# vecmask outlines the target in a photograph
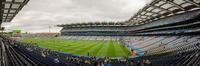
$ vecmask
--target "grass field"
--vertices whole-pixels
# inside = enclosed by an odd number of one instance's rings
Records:
[[[19,38],[18,40],[23,42],[34,43],[35,43],[41,47],[50,49],[57,50],[63,52],[68,52],[74,54],[78,54],[86,56],[88,56],[89,53],[89,56],[106,57],[122,57],[129,56],[131,54],[126,47],[122,47],[124,46],[117,41],[109,40],[104,40],[106,41],[102,40],[69,40],[65,39],[51,38]]]

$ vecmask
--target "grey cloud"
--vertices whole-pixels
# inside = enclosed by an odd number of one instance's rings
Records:
[[[6,29],[13,29],[17,28],[21,29],[25,32],[48,32],[49,30],[48,26],[52,26],[52,31],[55,32],[59,32],[61,28],[59,27],[54,27],[55,25],[62,24],[78,23],[85,22],[105,21],[124,21],[129,19],[135,13],[140,9],[145,6],[145,4],[150,2],[152,0],[30,0],[30,1],[23,9],[14,19],[11,23],[6,23],[2,25],[6,27]]]

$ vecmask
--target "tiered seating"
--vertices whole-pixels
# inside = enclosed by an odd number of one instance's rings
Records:
[[[1,65],[4,66],[40,66],[40,64],[39,64],[34,61],[33,61],[29,58],[23,54],[23,52],[16,51],[14,47],[9,44],[11,43],[7,41],[9,40],[5,40],[5,39],[1,41]]]
[[[188,48],[193,48],[193,50],[187,51],[189,50],[185,50],[185,52],[176,52],[166,53],[158,55],[148,56],[143,57],[143,59],[148,60],[150,60],[151,64],[151,65],[156,66],[199,66],[200,63],[198,62],[200,61],[199,57],[200,59],[199,52],[200,54],[199,49],[195,49],[195,47],[190,47]]]
[[[72,40],[70,39],[79,40],[116,40],[120,37],[114,36],[62,36],[58,38],[68,39]]]
[[[93,66],[99,64],[118,65],[122,66],[127,65],[123,58],[123,61],[116,59],[110,60],[112,59],[107,58],[103,58],[89,57],[82,57],[76,56],[69,54],[67,54],[60,52],[48,49],[38,47],[38,46],[31,44],[24,43],[16,41],[12,39],[9,39],[5,38],[5,41],[3,41],[6,52],[3,54],[7,54],[4,56],[7,56],[5,61],[8,62],[6,65],[11,66],[19,65],[22,66],[67,66],[65,65],[70,66]],[[105,61],[106,60],[108,61]]]
[[[11,39],[4,38],[1,45],[0,52],[0,59],[4,59],[1,62],[2,64],[12,66],[17,65],[24,66],[53,66],[51,65],[58,66],[63,66],[67,65],[72,66],[80,66],[78,65],[87,66],[93,66],[99,64],[110,64],[114,66],[122,66],[132,64],[132,65],[157,66],[189,66],[200,65],[199,60],[200,62],[200,55],[199,57],[200,51],[200,36],[137,36],[129,37],[125,36],[123,37],[111,37],[114,38],[120,38],[118,39],[122,42],[126,42],[124,44],[127,46],[133,46],[140,49],[139,50],[141,50],[145,52],[144,56],[138,56],[141,57],[140,61],[138,64],[136,61],[132,61],[137,58],[133,58],[133,60],[127,59],[112,59],[104,58],[88,57],[76,56],[69,54],[67,54],[60,52],[48,49],[38,47],[38,46],[31,44],[24,43],[15,41]],[[87,37],[90,38],[90,36],[80,36],[83,38]],[[132,48],[134,49],[132,50],[137,50],[137,49]],[[73,37],[75,36],[71,36],[69,37]],[[102,36],[102,38],[106,38],[104,37]]]
[[[145,53],[143,57],[142,55],[141,64],[143,64],[149,66],[149,65],[156,66],[190,66],[198,66],[199,64],[200,58],[199,53],[200,55],[199,49],[200,51],[200,36],[156,36],[158,37],[152,36],[146,36],[145,39],[143,39],[137,40],[142,37],[134,37],[127,39],[127,37],[122,37],[124,38],[123,40],[128,43],[128,44],[140,49],[141,51],[142,49]]]

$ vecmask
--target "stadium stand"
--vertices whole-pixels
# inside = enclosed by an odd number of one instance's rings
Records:
[[[43,48],[35,44],[33,44],[17,41],[15,39],[4,36],[0,36],[0,62],[2,66],[200,66],[200,43],[199,28],[200,4],[200,0],[154,0],[148,4],[136,14],[127,21],[123,22],[104,22],[73,24],[69,24],[57,25],[64,28],[61,31],[61,38],[65,39],[88,40],[117,40],[121,42],[124,46],[129,48],[135,54],[131,57],[122,58],[118,59],[112,58],[107,57],[103,58],[92,56],[87,57],[85,56],[77,56],[73,54],[69,54],[50,49]],[[23,0],[23,2],[19,2],[15,3],[13,0],[12,2],[5,0],[3,1],[1,0],[2,4],[21,4],[22,8],[29,0]],[[4,22],[6,17],[2,17],[0,22]],[[0,8],[3,10],[11,10],[6,8]],[[1,12],[2,15],[6,12]]]
[[[198,66],[199,64],[199,35],[199,22],[199,17],[200,13],[199,8],[200,1],[194,0],[153,0],[152,2],[148,4],[136,14],[127,21],[123,23],[124,22],[119,22],[115,23],[113,22],[101,23],[97,22],[93,23],[73,24],[69,24],[57,25],[64,28],[61,31],[61,35],[64,36],[75,36],[73,35],[80,36],[111,36],[113,37],[117,36],[119,41],[123,43],[123,44],[131,49],[136,55],[134,59],[136,59],[140,58],[139,65],[144,66]]]
[[[60,36],[59,38],[67,39],[71,39],[82,40],[119,40],[119,37],[117,36]]]
[[[152,64],[153,66],[166,65],[194,65],[199,64],[199,53],[200,45],[199,41],[200,37],[198,36],[150,36],[146,37],[140,36],[136,36],[138,37],[124,37],[127,42],[133,46],[140,48],[140,50],[144,50],[145,52],[144,56],[140,56],[138,57],[142,57],[141,64],[149,65]],[[132,58],[126,59],[111,59],[92,57],[84,57],[74,56],[70,54],[65,54],[58,51],[51,50],[49,49],[41,48],[36,45],[19,42],[12,39],[4,38],[2,38],[2,42],[1,47],[2,45],[2,51],[6,53],[3,58],[4,58],[8,61],[4,61],[5,63],[15,65],[42,65],[48,65],[46,66],[55,65],[70,65],[68,66],[74,65],[72,66],[80,65],[85,66],[92,65],[92,66],[99,62],[106,63],[108,63],[104,61],[109,60],[109,64],[115,66],[115,64],[119,65],[120,66],[131,64],[131,59]],[[132,63],[136,63],[136,61],[132,62]],[[179,60],[181,59],[186,59],[184,60]],[[177,61],[178,62],[173,62],[173,61]],[[137,50],[135,49],[133,48],[133,50]],[[184,62],[184,64],[181,63]]]

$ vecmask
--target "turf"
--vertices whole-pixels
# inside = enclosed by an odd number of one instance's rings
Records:
[[[71,40],[55,38],[20,38],[17,40],[24,42],[35,44],[39,45],[41,47],[55,50],[63,52],[68,52],[74,54],[79,54],[84,56],[88,56],[89,53],[89,56],[106,57],[123,57],[130,56],[131,53],[129,52],[127,48],[123,46],[120,42],[112,40]]]

